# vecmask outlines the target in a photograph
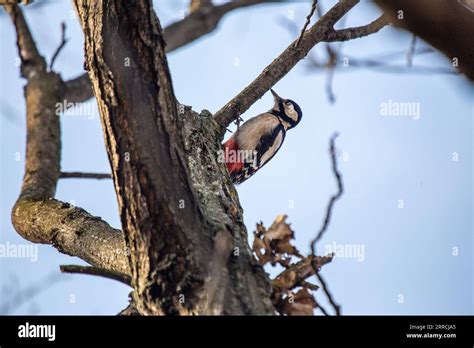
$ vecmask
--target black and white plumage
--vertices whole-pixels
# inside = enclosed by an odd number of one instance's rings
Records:
[[[231,177],[234,183],[241,183],[247,179],[266,164],[275,155],[282,145],[286,135],[287,130],[293,128],[301,121],[302,115],[301,108],[292,100],[279,97],[275,91],[271,90],[275,103],[273,108],[267,112],[254,117],[245,122],[224,144],[224,158]]]

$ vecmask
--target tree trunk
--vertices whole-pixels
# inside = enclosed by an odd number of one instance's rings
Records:
[[[177,107],[167,63],[162,29],[149,1],[74,0],[85,35],[86,66],[99,107],[107,150],[118,201],[121,219],[130,261],[135,306],[140,314],[274,314],[274,309],[270,299],[271,287],[268,277],[253,257],[248,245],[247,236],[237,195],[223,164],[217,161],[221,129],[207,113],[198,114],[183,106]]]

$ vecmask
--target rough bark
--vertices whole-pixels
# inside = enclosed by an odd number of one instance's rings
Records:
[[[107,0],[96,1],[76,0],[75,4],[85,33],[86,65],[98,103],[126,242],[130,250],[132,284],[135,289],[134,300],[139,313],[147,314],[273,314],[273,308],[270,299],[270,284],[262,268],[257,265],[248,247],[246,232],[236,193],[226,174],[224,166],[216,161],[220,144],[215,132],[218,128],[210,116],[196,114],[188,110],[179,117],[167,64],[162,30],[149,1],[126,2]],[[230,254],[237,247],[239,255],[235,257]],[[123,64],[129,58],[130,65]]]

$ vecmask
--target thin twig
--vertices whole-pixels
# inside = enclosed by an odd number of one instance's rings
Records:
[[[60,178],[75,178],[96,179],[112,179],[111,174],[103,173],[93,173],[73,172],[61,172],[60,174]]]
[[[125,284],[131,286],[131,277],[128,275],[112,271],[97,267],[90,266],[70,265],[60,265],[60,271],[63,273],[72,273],[94,275],[99,276],[111,279],[116,280]]]
[[[338,136],[338,132],[332,135],[330,142],[330,146],[329,150],[331,158],[332,164],[332,170],[337,182],[338,191],[333,195],[330,198],[329,202],[327,206],[325,218],[322,226],[318,233],[311,243],[311,249],[312,255],[316,255],[315,244],[322,238],[328,227],[331,217],[334,204],[342,195],[344,191],[343,186],[342,178],[340,173],[337,167],[336,153],[335,144],[335,140]]]
[[[344,69],[337,69],[339,73],[344,72],[351,72],[358,68],[372,69],[382,73],[393,73],[397,74],[401,73],[420,74],[460,74],[458,70],[443,67],[415,66],[409,67],[405,64],[391,64],[390,61],[398,58],[406,54],[406,50],[400,50],[374,56],[358,58],[345,54],[343,59],[337,58],[336,67],[344,66]],[[318,53],[313,50],[308,55],[306,59],[310,69],[318,71],[324,71],[331,66],[330,56],[327,60],[320,59],[315,55]],[[435,52],[433,48],[429,47],[418,48],[418,44],[413,55],[427,54]],[[300,31],[292,21],[286,20],[282,22],[292,34]],[[320,3],[317,7],[317,13],[321,8]],[[338,41],[342,44],[345,41]],[[350,61],[350,65],[345,63]]]
[[[334,103],[335,101],[335,96],[332,88],[332,84],[334,77],[338,59],[339,55],[339,53],[337,50],[333,49],[329,43],[326,43],[326,48],[328,56],[327,70],[326,81],[326,92],[328,96],[330,103]]]
[[[51,71],[53,67],[55,61],[60,52],[66,44],[68,41],[65,36],[66,32],[66,26],[65,22],[62,22],[61,25],[61,41],[59,45],[53,55],[50,63],[49,70]]]
[[[317,307],[315,308],[320,309],[320,310],[325,316],[329,316],[329,314],[326,309],[322,306],[320,304],[316,299],[317,298],[313,296],[313,300],[314,300]]]
[[[407,65],[408,67],[412,67],[413,59],[416,47],[416,43],[417,39],[416,35],[414,34],[410,43],[409,49],[407,53]]]
[[[299,37],[295,45],[296,48],[299,44],[309,24],[310,24],[311,18],[313,15],[317,7],[317,4],[318,0],[313,0],[311,9],[309,14],[307,15],[305,24],[304,25],[302,29]]]
[[[341,311],[340,306],[335,301],[332,294],[329,289],[324,279],[320,273],[321,272],[316,272],[316,276],[321,284],[321,286],[327,298],[331,304],[331,305],[334,309],[337,316],[341,316]]]
[[[322,237],[327,230],[330,222],[333,207],[335,202],[342,196],[343,192],[343,186],[341,174],[338,170],[337,165],[335,143],[338,133],[336,133],[331,136],[329,149],[332,165],[332,170],[337,182],[338,189],[337,193],[331,196],[329,202],[327,206],[325,218],[323,224],[316,237],[312,240],[311,245],[311,255],[316,255],[316,250],[315,245]],[[335,311],[338,316],[340,315],[340,307],[335,301],[331,293],[328,288],[326,283],[322,277],[319,272],[319,266],[315,262],[311,262],[311,266],[312,266],[318,279],[322,286],[323,290],[325,294]]]
[[[337,100],[333,91],[332,84],[334,78],[335,72],[335,65],[334,65],[330,67],[328,67],[326,78],[326,84],[325,82],[326,92],[330,103],[333,103]]]

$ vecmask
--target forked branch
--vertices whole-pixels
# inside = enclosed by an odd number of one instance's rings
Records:
[[[214,119],[222,127],[222,138],[226,128],[269,90],[295,66],[300,60],[304,58],[317,43],[330,40],[334,41],[347,38],[351,34],[352,38],[365,36],[380,29],[382,27],[388,23],[381,19],[363,27],[345,29],[336,31],[333,26],[337,22],[357,4],[360,0],[341,0],[325,14],[308,30],[304,31],[303,35],[292,43],[270,64],[266,67],[260,75],[238,94],[219,110],[214,114]]]

